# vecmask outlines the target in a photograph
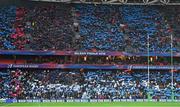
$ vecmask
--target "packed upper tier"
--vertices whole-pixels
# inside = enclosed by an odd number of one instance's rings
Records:
[[[73,4],[59,4],[57,5],[49,3],[45,5],[35,5],[34,7],[18,6],[8,6],[0,8],[0,49],[5,50],[79,50],[83,51],[87,50],[94,51],[123,51],[135,53],[138,52],[147,52],[148,48],[148,41],[149,43],[149,52],[160,52],[162,53],[171,51],[171,34],[173,37],[173,48],[172,48],[174,52],[180,52],[180,42],[179,32],[180,22],[179,18],[180,10],[178,6],[171,7],[171,6],[161,7],[163,6],[121,6],[101,5],[93,6],[95,5]],[[168,16],[169,11],[172,14]],[[78,34],[81,36],[77,39]]]

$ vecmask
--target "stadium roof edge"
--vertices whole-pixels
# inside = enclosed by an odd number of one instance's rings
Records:
[[[180,5],[180,2],[170,2],[169,0],[165,0],[167,2],[161,2],[164,0],[151,0],[152,1],[148,2],[149,0],[143,0],[141,1],[143,2],[139,2],[124,0],[124,2],[120,2],[120,0],[91,0],[93,1],[89,0],[88,1],[84,0],[30,0],[32,1],[47,2],[57,2],[68,3],[72,3],[81,4],[79,3],[86,4],[96,4],[94,5],[98,4],[96,5],[100,4],[104,4],[108,5],[106,4],[113,5]],[[148,1],[146,2],[144,1]]]

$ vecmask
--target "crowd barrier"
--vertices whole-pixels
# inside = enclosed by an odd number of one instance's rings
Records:
[[[6,103],[19,103],[32,102],[36,103],[39,102],[43,102],[41,103],[46,102],[149,102],[147,101],[154,102],[180,102],[180,99],[173,100],[171,99],[149,99],[151,100],[145,99],[54,99],[50,100],[46,99],[30,99],[24,100],[20,99],[22,100],[16,99],[6,99]]]
[[[162,66],[158,66],[154,65],[156,66],[150,65],[152,66],[144,65],[126,65],[110,64],[111,65],[107,64],[0,64],[0,68],[4,68],[15,69],[19,68],[20,69],[28,68],[39,69],[82,69],[80,68],[87,69],[128,69],[141,70],[145,69],[144,70],[148,69],[149,66],[149,69],[154,70],[169,70],[173,69],[176,70],[180,70],[180,66],[170,66],[166,65]]]

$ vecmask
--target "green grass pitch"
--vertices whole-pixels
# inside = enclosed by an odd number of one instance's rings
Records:
[[[63,102],[65,103],[60,102],[56,103],[51,102],[49,103],[20,103],[4,104],[0,104],[0,107],[180,107],[180,102],[90,102],[92,103],[88,102],[89,103],[85,102]]]

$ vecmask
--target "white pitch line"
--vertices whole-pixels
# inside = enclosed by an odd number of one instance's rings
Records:
[[[49,106],[40,106],[42,105],[34,106],[21,106],[23,105],[15,106],[11,106],[5,105],[7,106],[0,106],[1,107],[51,107]],[[96,105],[98,106],[81,106],[84,107],[110,107],[108,106],[100,106]],[[78,106],[50,106],[53,107],[80,107]],[[128,107],[126,106],[110,106],[113,107]],[[163,106],[166,107],[180,107],[178,106]],[[149,107],[160,107],[158,106],[146,106]],[[137,107],[135,106],[127,106],[130,107]],[[143,106],[136,106],[139,107],[145,107]]]

